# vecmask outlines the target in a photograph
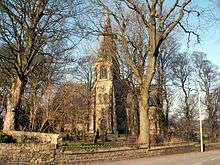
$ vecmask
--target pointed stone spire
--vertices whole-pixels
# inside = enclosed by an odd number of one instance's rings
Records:
[[[98,58],[103,58],[103,59],[112,61],[112,58],[115,58],[116,54],[116,45],[114,39],[114,37],[112,31],[111,23],[110,19],[109,14],[105,14],[104,19],[104,26],[103,31],[101,35],[100,48]]]
[[[104,35],[104,36],[112,33],[111,23],[109,14],[105,14],[104,17],[104,27],[103,30],[104,28],[103,33],[102,35]]]

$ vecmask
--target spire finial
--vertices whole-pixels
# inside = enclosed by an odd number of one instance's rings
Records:
[[[103,16],[104,14],[104,18],[105,22],[110,20],[110,12],[106,12],[108,11],[104,12]]]

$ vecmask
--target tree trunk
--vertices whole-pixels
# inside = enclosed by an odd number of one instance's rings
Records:
[[[189,95],[185,88],[185,82],[182,82],[181,87],[183,91],[184,95],[184,113],[186,121],[185,131],[186,137],[187,135],[187,140],[190,140],[192,135],[190,134],[192,133],[191,118],[192,118],[190,112],[189,97]]]
[[[138,143],[144,143],[150,147],[150,130],[149,111],[149,91],[154,74],[155,73],[156,59],[155,51],[149,51],[154,53],[150,54],[149,53],[148,59],[147,70],[143,79],[143,82],[140,83],[140,96],[139,100],[140,100],[139,104],[140,126],[140,133],[138,139]]]
[[[208,115],[209,133],[209,136],[211,141],[212,141],[214,136],[213,137],[214,133],[214,126],[215,128],[214,123],[214,119],[215,115],[213,107],[212,103],[213,104],[211,96],[209,92],[210,91],[206,92],[207,99],[206,102],[207,109]]]
[[[19,106],[21,99],[21,95],[22,95],[25,84],[25,81],[21,81],[21,79],[20,78],[16,78],[12,84],[10,92],[7,98],[6,113],[4,120],[3,129],[5,131],[15,130],[18,129],[18,125],[17,116]]]
[[[147,144],[149,147],[150,141],[150,134],[149,130],[150,130],[148,110],[148,92],[145,87],[144,89],[141,87],[139,102],[139,115],[140,119],[139,120],[140,124],[139,128],[140,127],[139,131],[138,143],[143,144]]]
[[[170,103],[168,97],[168,95],[166,85],[164,87],[164,95],[166,104],[165,115],[166,130],[166,135],[168,133],[169,129],[169,118],[170,106],[169,108],[170,104],[169,106]]]
[[[138,97],[136,93],[135,92],[133,99],[134,103],[133,108],[134,118],[132,119],[134,119],[133,123],[134,123],[133,127],[134,131],[133,129],[134,136],[135,134],[137,138],[140,132],[139,125],[140,121],[139,123],[140,116],[139,118],[140,115],[139,112]]]

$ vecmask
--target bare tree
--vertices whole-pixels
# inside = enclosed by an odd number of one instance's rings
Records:
[[[158,110],[160,113],[161,127],[163,127],[164,135],[166,136],[168,132],[169,126],[169,121],[170,107],[172,103],[171,94],[172,93],[170,88],[169,87],[168,83],[171,81],[172,81],[169,75],[170,67],[171,66],[172,66],[173,59],[177,53],[179,46],[175,38],[174,37],[176,36],[171,36],[167,38],[167,39],[161,46],[159,53],[157,62],[156,73],[155,77],[157,84],[157,89],[159,96],[160,100],[159,101]]]
[[[188,98],[189,106],[189,110],[188,115],[189,113],[189,118],[186,118],[186,109],[185,105],[184,98],[178,100],[178,105],[179,106],[175,107],[174,112],[171,117],[170,126],[172,129],[169,139],[170,140],[172,141],[173,139],[177,138],[179,142],[187,140],[188,141],[192,141],[197,140],[196,137],[196,130],[197,132],[199,127],[198,122],[198,110],[197,106],[198,102],[196,95],[197,94],[190,94]],[[190,129],[189,126],[186,125],[190,125]]]
[[[188,31],[186,27],[183,22],[185,17],[194,12],[194,10],[187,9],[192,0],[185,0],[180,2],[177,0],[171,4],[167,6],[166,0],[152,0],[148,1],[130,0],[114,1],[114,3],[110,5],[104,1],[96,1],[109,13],[113,16],[116,23],[118,27],[117,36],[120,41],[125,53],[124,53],[126,61],[134,74],[139,84],[140,95],[139,99],[140,131],[138,141],[140,143],[145,143],[148,145],[150,144],[149,129],[150,131],[149,114],[149,103],[148,105],[150,87],[155,71],[156,63],[160,47],[163,42],[174,29],[178,26],[190,35],[195,33],[192,31]],[[133,60],[133,52],[130,52],[129,48],[130,46],[130,42],[127,34],[129,33],[128,24],[130,20],[131,15],[139,17],[140,25],[144,28],[143,35],[145,37],[146,45],[146,51],[144,55],[139,58],[142,59],[142,63],[136,64]],[[140,65],[142,69],[139,69]]]
[[[24,96],[21,103],[24,108],[20,110],[23,111],[25,110],[26,114],[29,118],[29,121],[28,126],[26,126],[29,131],[37,131],[37,123],[38,119],[37,119],[39,116],[41,99],[45,94],[51,86],[57,87],[58,88],[60,83],[65,79],[63,79],[65,68],[65,62],[63,65],[63,61],[60,65],[59,61],[49,58],[44,61],[36,67],[30,75],[29,77],[29,81],[24,92]],[[55,91],[56,93],[56,89],[52,89]]]
[[[138,136],[140,131],[139,122],[140,118],[139,117],[139,100],[140,94],[139,83],[140,83],[137,79],[132,69],[127,61],[127,59],[125,55],[126,53],[123,45],[119,37],[117,41],[119,58],[121,67],[121,75],[125,81],[126,85],[127,88],[130,93],[128,97],[127,103],[128,103],[130,107],[129,109],[128,116],[130,117],[129,122],[129,128],[132,134]],[[146,46],[147,42],[144,35],[143,36],[144,30],[143,24],[139,23],[141,22],[139,17],[130,15],[129,23],[127,24],[128,34],[127,32],[128,46],[127,44],[130,53],[131,52],[133,56],[130,60],[135,64],[139,72],[143,74],[145,67],[142,60],[146,58],[146,56],[147,47]],[[116,29],[119,30],[120,32],[120,29]]]
[[[44,132],[73,132],[78,129],[79,124],[84,126],[83,131],[86,132],[88,124],[88,113],[89,108],[88,103],[90,100],[87,88],[87,86],[83,84],[71,83],[62,84],[60,85],[48,83],[36,91],[35,90],[36,94],[30,93],[31,94],[26,101],[29,118],[29,126],[25,130]]]
[[[206,54],[205,54],[201,52],[194,52],[193,55],[193,60],[195,68],[196,74],[196,75],[198,78],[197,80],[199,84],[201,89],[205,94],[205,99],[204,104],[206,107],[206,111],[208,115],[209,134],[211,138],[214,138],[214,136],[217,125],[215,118],[217,117],[216,114],[217,116],[216,110],[213,105],[213,100],[214,98],[213,91],[215,88],[216,83],[218,79],[218,68],[214,65],[206,58]]]
[[[182,53],[184,54],[179,54],[175,56],[173,60],[171,65],[171,69],[170,76],[172,77],[173,83],[174,85],[182,90],[183,94],[183,106],[181,107],[180,108],[183,114],[183,116],[185,120],[185,126],[186,130],[185,134],[186,134],[188,139],[192,138],[190,137],[192,133],[192,121],[193,117],[192,112],[192,107],[190,103],[191,98],[190,100],[192,90],[191,83],[191,77],[193,73],[193,68],[191,63],[190,62],[190,58],[187,53]]]
[[[75,31],[78,22],[76,19],[81,9],[79,1],[75,0],[62,1],[54,0],[35,0],[31,1],[15,0],[2,0],[0,3],[0,40],[4,48],[7,47],[9,56],[2,55],[1,53],[0,58],[3,62],[8,62],[11,66],[10,71],[12,80],[10,91],[7,97],[6,114],[4,121],[4,130],[12,130],[18,128],[17,119],[17,115],[22,95],[28,81],[29,76],[41,61],[42,57],[51,56],[59,58],[57,55],[61,54],[75,46],[73,43],[70,45],[71,42],[66,42]],[[55,52],[50,52],[50,47],[54,44],[59,45],[59,49]]]
[[[94,71],[95,73],[95,66],[94,64],[95,60],[95,56],[91,55],[87,55],[89,56],[84,56],[78,59],[74,68],[70,70],[73,77],[74,81],[82,83],[85,83],[89,91],[93,90],[92,89],[95,77],[93,76],[95,76]]]

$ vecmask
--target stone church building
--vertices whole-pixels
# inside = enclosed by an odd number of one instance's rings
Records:
[[[95,64],[96,81],[95,82],[92,93],[92,104],[89,117],[89,133],[94,133],[99,130],[99,131],[104,129],[108,134],[123,134],[129,131],[128,124],[129,126],[129,109],[127,105],[129,104],[127,100],[128,94],[128,89],[127,91],[124,81],[120,77],[120,73],[119,64],[116,53],[117,53],[116,44],[113,37],[112,32],[111,22],[109,17],[106,17],[104,24],[104,30],[102,34],[98,53]],[[159,128],[159,123],[156,116],[151,114],[151,121],[157,121],[153,123],[155,124],[151,124],[151,128],[155,133],[155,128],[158,128]],[[157,129],[156,134],[159,130]]]

